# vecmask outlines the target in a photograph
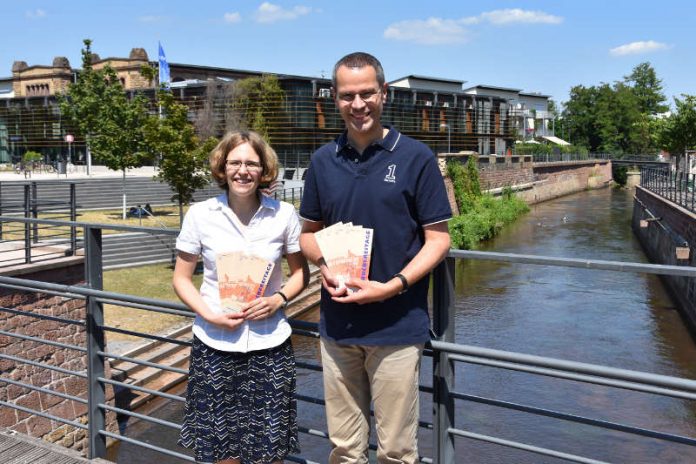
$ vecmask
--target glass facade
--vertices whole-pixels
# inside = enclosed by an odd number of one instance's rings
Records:
[[[436,152],[470,150],[485,154],[493,153],[504,154],[515,138],[508,114],[509,108],[504,99],[459,93],[429,92],[394,87],[389,89],[382,120],[404,133],[427,144]],[[269,105],[262,118],[268,123],[271,142],[283,164],[289,167],[306,167],[313,152],[319,147],[339,135],[343,129],[343,124],[330,93],[330,81],[325,79],[277,76],[285,94],[281,103]],[[47,162],[66,158],[68,147],[64,140],[65,133],[75,134],[73,149],[75,163],[80,163],[79,153],[84,153],[84,137],[64,124],[54,96],[14,98],[0,102],[0,162],[18,162],[24,152],[34,150],[44,154]],[[233,84],[216,81],[200,82],[173,89],[174,96],[189,107],[189,117],[201,136],[213,135],[219,137],[227,130],[245,126],[244,117],[234,106],[235,93]],[[147,95],[154,96],[154,91],[148,91]]]

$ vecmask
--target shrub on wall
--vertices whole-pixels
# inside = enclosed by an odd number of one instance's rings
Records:
[[[529,210],[525,202],[517,198],[510,187],[505,188],[500,198],[495,198],[488,194],[481,193],[476,159],[470,157],[465,167],[457,161],[451,161],[447,166],[448,174],[452,181],[455,192],[455,198],[459,207],[461,214],[454,217],[449,223],[451,242],[453,248],[464,249],[472,249],[481,241],[492,238],[507,224],[511,223],[518,217]]]

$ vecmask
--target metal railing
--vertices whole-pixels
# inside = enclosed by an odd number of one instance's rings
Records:
[[[599,159],[603,160],[608,159],[606,155],[598,154],[576,153],[534,153],[532,156],[533,162],[538,163],[566,162],[579,161],[595,160]]]
[[[502,369],[688,400],[696,400],[696,381],[680,378],[491,349],[455,343],[455,261],[460,259],[495,261],[528,265],[542,265],[622,272],[635,272],[696,278],[696,268],[595,260],[573,259],[501,253],[453,250],[433,273],[433,340],[426,346],[425,355],[432,357],[432,385],[421,385],[421,391],[432,394],[433,416],[421,418],[420,428],[432,431],[433,455],[420,457],[420,462],[447,464],[456,462],[457,438],[466,438],[574,462],[599,463],[593,458],[477,433],[456,426],[465,419],[455,415],[457,401],[488,405],[595,427],[609,431],[619,431],[652,440],[660,440],[696,447],[696,438],[521,404],[456,391],[455,374],[462,365],[481,365]],[[87,335],[85,345],[62,343],[3,330],[0,335],[16,340],[27,340],[69,350],[86,357],[86,370],[73,371],[2,352],[0,358],[20,365],[28,364],[87,380],[88,397],[78,397],[2,376],[0,382],[78,402],[88,407],[87,423],[1,400],[0,406],[32,414],[85,430],[89,438],[89,458],[106,456],[106,439],[110,438],[191,462],[193,458],[174,449],[159,446],[107,430],[106,413],[111,412],[162,426],[176,434],[181,428],[180,424],[108,404],[106,397],[106,386],[142,391],[159,398],[181,403],[185,399],[178,395],[137,386],[106,377],[105,364],[106,359],[121,360],[182,374],[186,371],[159,363],[142,361],[105,351],[106,333],[117,333],[182,345],[191,345],[187,341],[110,326],[104,323],[103,304],[117,304],[155,313],[192,317],[192,313],[182,304],[106,291],[102,290],[101,241],[104,226],[72,223],[84,228],[86,285],[61,285],[10,277],[0,277],[0,289],[41,293],[85,301],[86,313],[84,320],[63,319],[12,307],[0,307],[0,313],[83,326]],[[294,335],[317,337],[316,324],[291,320]],[[322,405],[324,400],[306,395],[300,390],[295,397],[300,401]],[[300,425],[300,433],[326,438],[327,432]],[[321,370],[320,364],[297,360],[298,369]],[[307,463],[313,462],[299,456],[289,456],[288,461]],[[25,219],[30,224],[37,220]]]
[[[280,190],[273,193],[273,196],[275,199],[299,205],[299,203],[302,199],[304,187],[294,187]]]
[[[640,185],[648,190],[674,203],[679,205],[692,212],[696,213],[695,187],[696,179],[696,174],[691,174],[684,172],[674,171],[664,168],[659,169],[643,167],[641,170]]]
[[[0,217],[4,216],[9,219],[0,219],[0,267],[19,264],[29,264],[54,259],[60,256],[70,256],[75,255],[77,248],[77,227],[37,222],[26,222],[22,223],[14,220],[18,217],[53,220],[76,221],[77,212],[75,183],[63,184],[68,193],[67,200],[55,200],[39,199],[37,182],[23,184],[23,199],[19,201],[3,201],[0,205]]]

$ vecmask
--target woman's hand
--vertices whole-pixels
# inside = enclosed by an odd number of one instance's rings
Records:
[[[284,299],[278,294],[274,294],[270,296],[258,298],[244,305],[242,313],[245,320],[261,320],[271,316],[280,308],[284,305]]]
[[[245,319],[243,313],[215,313],[211,312],[205,315],[205,320],[208,322],[228,330],[236,330],[244,323]]]

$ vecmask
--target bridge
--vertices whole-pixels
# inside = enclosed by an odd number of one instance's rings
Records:
[[[124,361],[166,371],[186,371],[159,362],[127,357],[109,351],[105,341],[109,333],[129,334],[145,341],[153,340],[189,347],[190,340],[128,330],[105,324],[103,305],[114,304],[138,309],[147,314],[170,314],[191,318],[193,314],[182,304],[106,291],[102,290],[102,231],[111,227],[142,232],[155,231],[121,226],[105,226],[75,222],[11,217],[0,220],[36,224],[79,228],[84,245],[84,279],[69,283],[49,282],[33,278],[0,276],[0,318],[4,323],[0,332],[0,391],[0,408],[4,419],[12,412],[19,421],[16,425],[5,424],[31,433],[46,428],[42,420],[80,432],[84,437],[88,459],[106,458],[108,442],[122,442],[187,462],[195,462],[179,448],[153,443],[128,436],[119,429],[115,416],[161,427],[165,435],[176,436],[181,427],[179,423],[159,418],[145,411],[131,410],[118,401],[119,392],[140,391],[178,405],[185,399],[175,392],[153,390],[123,382],[111,376],[110,367],[114,360]],[[433,413],[421,418],[420,429],[429,436],[431,454],[420,456],[420,462],[450,464],[467,453],[461,439],[474,440],[571,462],[600,463],[590,446],[581,455],[562,449],[553,449],[465,429],[467,404],[480,404],[558,420],[569,425],[578,424],[597,428],[601,433],[619,432],[648,441],[656,440],[696,448],[696,438],[648,428],[483,396],[456,390],[455,377],[466,375],[467,366],[476,365],[614,388],[622,392],[640,392],[666,398],[696,400],[696,380],[636,371],[627,366],[616,368],[455,343],[455,261],[460,260],[495,261],[521,265],[679,276],[696,279],[696,268],[688,267],[485,252],[452,250],[433,275],[433,338],[424,351],[432,366],[420,390],[431,398]],[[291,322],[296,337],[318,338],[316,324],[295,320]],[[299,388],[296,397],[301,404],[322,406],[323,399]],[[300,434],[323,440],[328,434],[310,424],[300,423]],[[303,373],[319,372],[322,366],[311,358],[298,360],[298,370]],[[46,335],[63,327],[70,327],[72,336],[53,339]],[[21,330],[7,323],[13,316],[24,321]],[[302,456],[289,456],[289,462],[313,463]],[[34,333],[23,329],[34,327]]]

